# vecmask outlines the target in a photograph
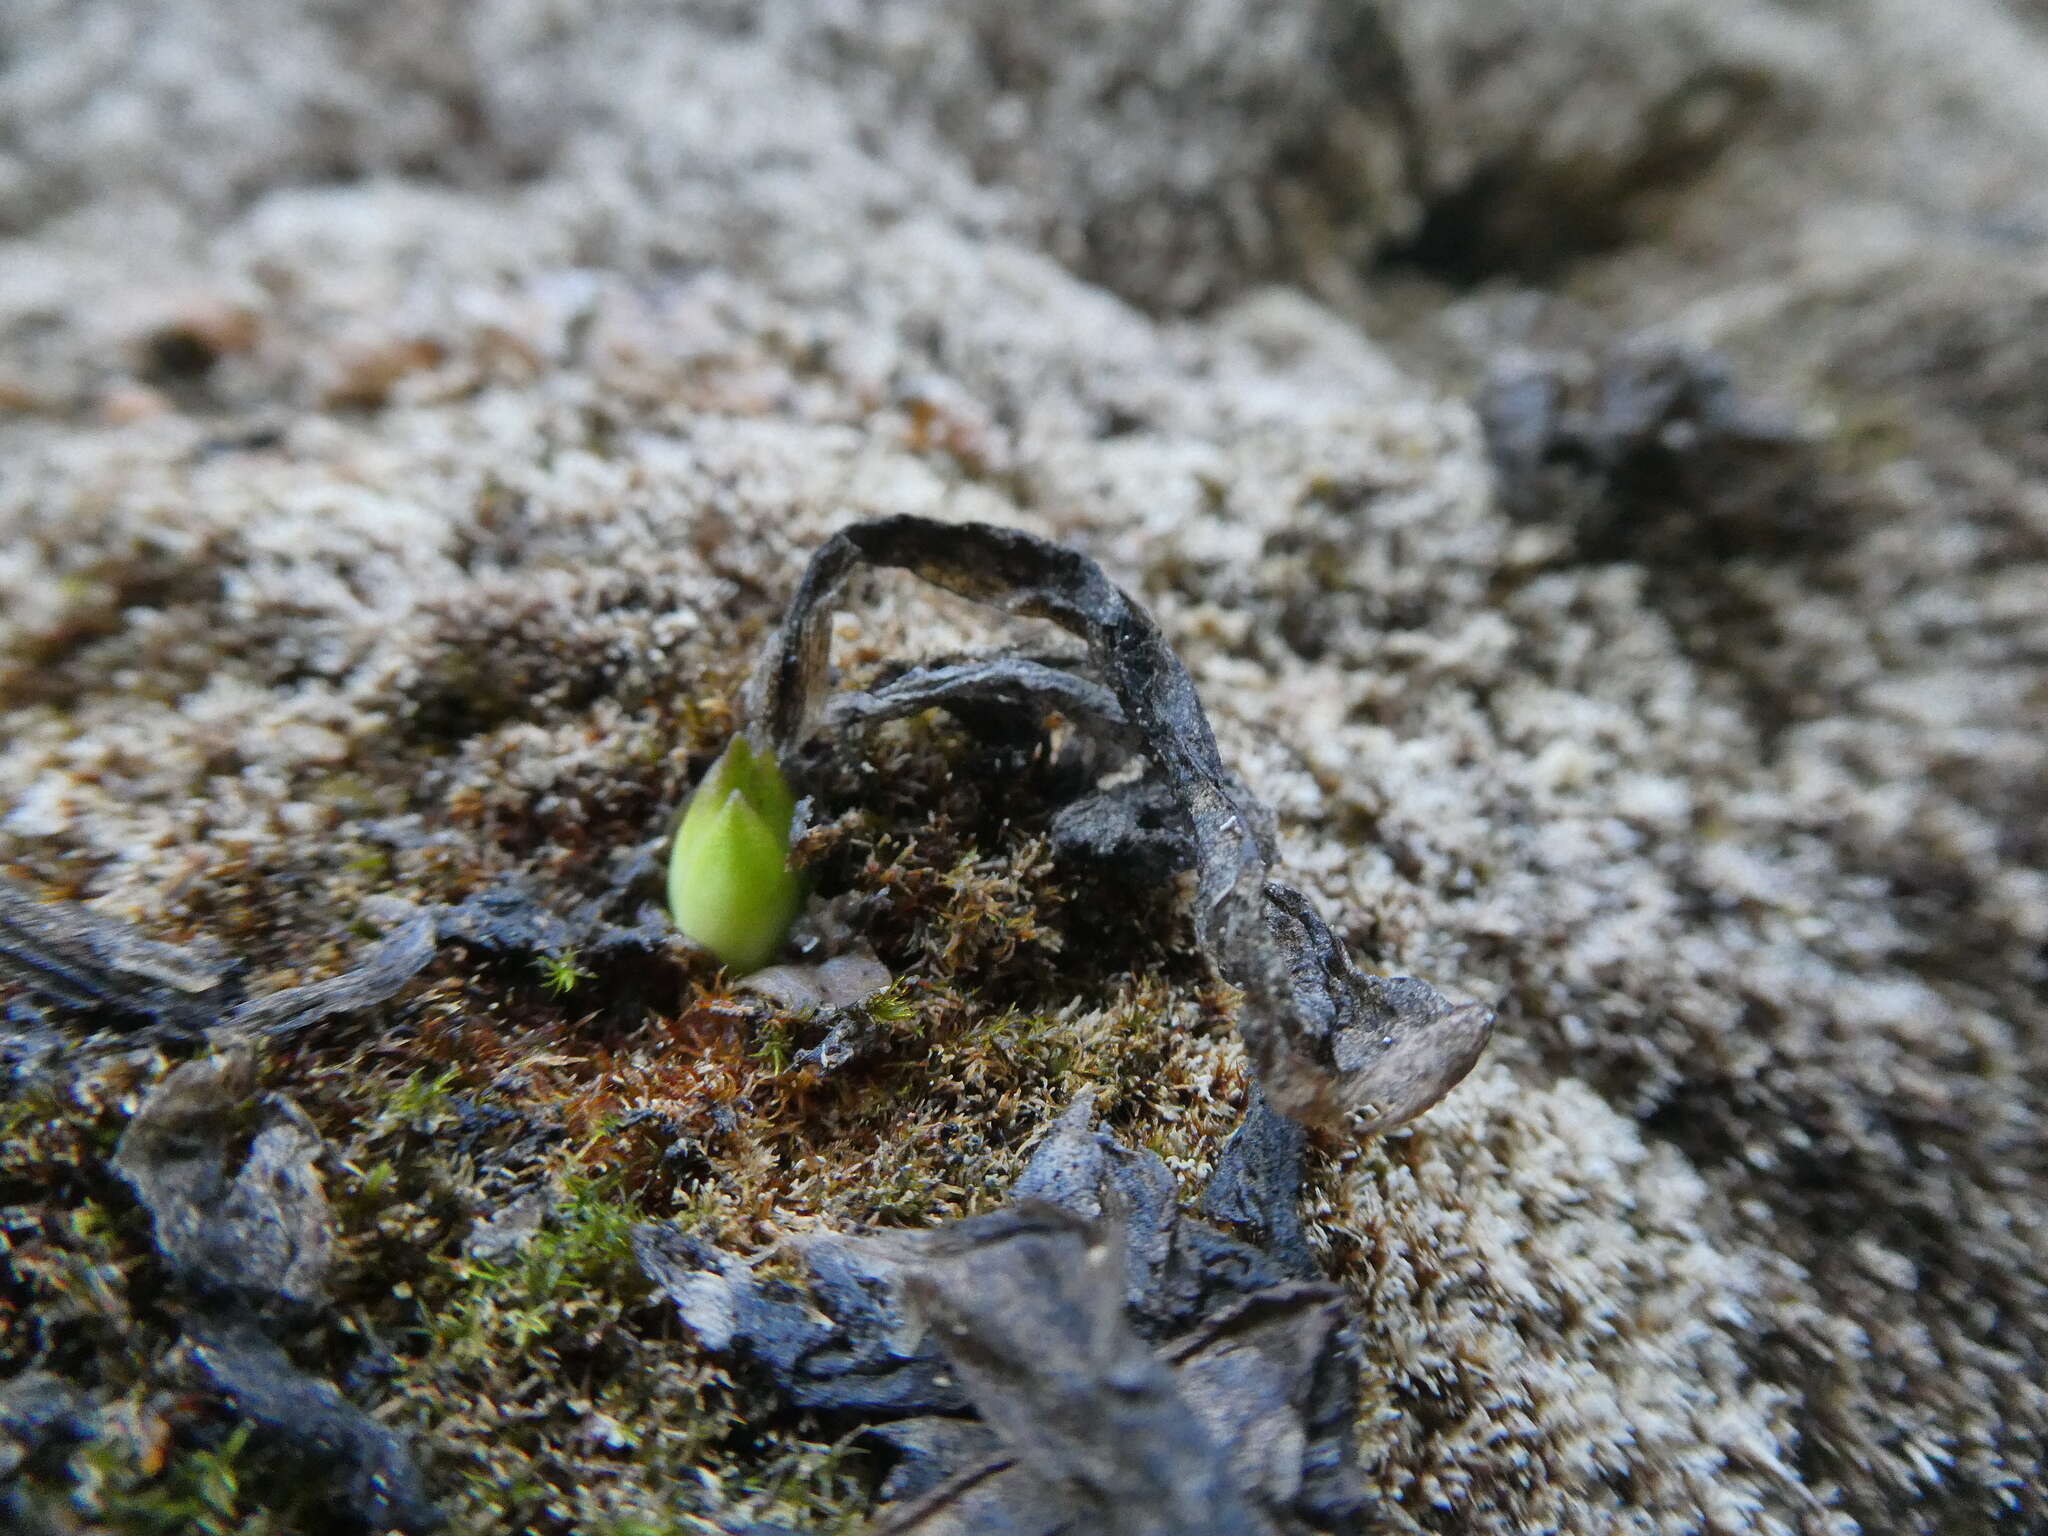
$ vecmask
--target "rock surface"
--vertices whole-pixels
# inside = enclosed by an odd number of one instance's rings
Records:
[[[2048,1380],[2048,969],[2048,15],[2034,2],[1543,0],[693,3],[17,0],[0,24],[0,865],[169,940],[218,939],[275,972],[337,967],[332,938],[376,896],[453,900],[447,869],[560,880],[569,908],[663,828],[811,548],[849,518],[904,512],[1012,523],[1080,545],[1149,606],[1190,668],[1230,764],[1281,817],[1283,858],[1367,962],[1500,1010],[1489,1060],[1424,1121],[1360,1152],[1324,1147],[1309,1235],[1361,1307],[1365,1396],[1358,1453],[1388,1531],[2021,1530],[2039,1523]],[[840,633],[846,667],[942,652],[971,619],[892,590]],[[463,1530],[493,1526],[452,1453],[427,1475]],[[627,1462],[650,1442],[585,1401],[574,1435]],[[1176,1135],[1171,1106],[1132,1088],[1125,1136]],[[7,1332],[3,1370],[41,1368],[26,1334]],[[1202,1070],[1230,1082],[1227,1032],[1211,1033]]]

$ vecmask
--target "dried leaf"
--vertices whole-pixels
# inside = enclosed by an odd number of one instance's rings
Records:
[[[999,1439],[988,1426],[976,1420],[928,1416],[874,1425],[861,1436],[864,1442],[885,1446],[899,1458],[879,1487],[880,1496],[885,1503],[904,1502],[921,1497],[961,1469],[1002,1459]]]
[[[30,885],[0,876],[0,975],[51,1001],[120,1019],[147,1018],[160,1036],[193,1038],[215,1022],[232,998],[232,962],[218,950],[168,944],[149,939],[132,926],[71,902],[41,900]]]
[[[429,1501],[407,1445],[399,1436],[348,1401],[334,1386],[300,1371],[277,1344],[249,1325],[202,1320],[188,1326],[186,1344],[195,1372],[235,1413],[272,1439],[327,1470],[338,1481],[338,1502],[366,1531],[400,1531],[409,1536],[438,1529],[443,1519]]]
[[[1274,854],[1270,815],[1223,766],[1191,680],[1151,618],[1084,555],[1020,531],[903,516],[852,525],[817,550],[747,690],[751,726],[786,763],[828,711],[826,657],[831,617],[841,584],[861,566],[901,568],[949,591],[1015,614],[1048,619],[1081,638],[1123,722],[1160,773],[1189,832],[1197,875],[1195,930],[1204,948],[1244,994],[1239,1026],[1266,1094],[1275,1108],[1300,1121],[1347,1125],[1361,1135],[1384,1131],[1424,1111],[1471,1069],[1490,1031],[1492,1015],[1480,1006],[1455,1007],[1419,981],[1373,977],[1358,970],[1304,896],[1268,877]],[[908,693],[927,704],[945,702],[950,687],[985,702],[1001,692],[985,665],[950,678],[932,672]],[[1011,679],[1035,709],[1052,686],[1037,672],[1015,671]],[[1089,697],[1086,680],[1072,679],[1070,697]],[[858,717],[867,706],[842,706],[842,717]]]
[[[69,902],[42,902],[22,883],[0,877],[0,973],[33,992],[64,1005],[153,1021],[144,1038],[192,1038],[219,1026],[234,1034],[290,1034],[322,1019],[387,1000],[434,958],[436,913],[394,901],[399,926],[348,971],[325,980],[234,1004],[233,961],[214,948],[170,945],[144,937],[132,927]]]
[[[1328,1466],[1317,1454],[1317,1441],[1349,1433],[1352,1398],[1349,1365],[1337,1341],[1346,1321],[1340,1290],[1327,1284],[1299,1283],[1256,1292],[1198,1332],[1163,1350],[1181,1395],[1226,1453],[1232,1485],[1253,1493],[1270,1509],[1314,1508],[1324,1521],[1353,1512],[1363,1503],[1346,1459],[1342,1504],[1332,1504],[1330,1488],[1316,1488],[1313,1500],[1302,1497],[1314,1477]],[[1319,1411],[1328,1395],[1325,1375],[1343,1378],[1335,1425]]]
[[[1225,1146],[1202,1197],[1201,1212],[1211,1220],[1250,1230],[1257,1245],[1298,1278],[1314,1278],[1319,1273],[1300,1214],[1298,1197],[1306,1149],[1306,1137],[1301,1125],[1275,1113],[1255,1087],[1244,1119]]]
[[[858,950],[817,962],[797,962],[774,965],[744,978],[735,989],[763,996],[785,1012],[809,1015],[827,1028],[819,1043],[794,1053],[792,1066],[822,1075],[842,1071],[883,1051],[891,1037],[888,1028],[862,1005],[890,986],[894,978],[864,943]]]
[[[1157,884],[1192,866],[1195,855],[1191,836],[1177,803],[1165,786],[1149,776],[1076,799],[1055,814],[1047,830],[1056,849],[1067,860],[1116,870],[1127,879]]]
[[[153,1090],[122,1135],[112,1162],[152,1215],[156,1245],[189,1294],[172,1302],[182,1317],[186,1351],[200,1380],[267,1437],[331,1471],[340,1480],[339,1505],[367,1530],[423,1532],[439,1524],[403,1441],[345,1399],[335,1387],[300,1370],[268,1334],[321,1304],[333,1246],[333,1218],[316,1165],[323,1145],[312,1123],[291,1101],[275,1094],[255,1095],[253,1062],[245,1050],[232,1050],[178,1067]],[[239,1164],[230,1171],[233,1150],[254,1125],[254,1136]]]
[[[1028,1201],[930,1233],[870,1238],[907,1261],[906,1295],[930,1324],[978,1411],[1019,1467],[1066,1502],[1088,1527],[1116,1536],[1251,1536],[1275,1529],[1247,1501],[1220,1447],[1177,1389],[1173,1373],[1133,1331],[1124,1315],[1123,1259],[1114,1223],[1092,1223],[1048,1202]]]
[[[834,730],[914,715],[937,705],[955,709],[963,705],[1060,715],[1092,723],[1096,731],[1135,745],[1139,742],[1114,694],[1101,684],[1038,660],[1017,656],[1001,656],[945,665],[915,668],[872,690],[834,695],[825,706],[824,723]]]
[[[661,951],[676,939],[675,930],[667,914],[651,903],[640,906],[631,925],[612,923],[602,914],[621,899],[636,877],[658,872],[660,864],[650,851],[645,858],[635,858],[614,892],[579,905],[565,914],[552,908],[526,878],[511,875],[456,904],[432,909],[439,938],[459,940],[494,952],[557,955],[574,951],[587,962],[620,949]]]
[[[636,1228],[633,1248],[646,1277],[674,1302],[683,1321],[707,1349],[750,1359],[796,1407],[892,1414],[951,1413],[966,1407],[965,1397],[921,1329],[906,1317],[893,1294],[893,1268],[827,1237],[806,1246],[805,1256],[816,1282],[814,1307],[790,1286],[757,1282],[744,1262],[659,1222]]]
[[[225,1021],[231,1031],[278,1036],[293,1033],[325,1018],[387,1001],[433,960],[437,934],[434,912],[416,909],[394,931],[370,949],[354,967],[332,978],[266,995],[241,1005]]]
[[[115,1152],[114,1165],[152,1215],[157,1247],[178,1276],[198,1292],[309,1304],[321,1301],[332,1250],[332,1215],[315,1162],[323,1148],[318,1133],[299,1107],[277,1094],[253,1098],[253,1065],[247,1052],[232,1051],[178,1067],[156,1087],[128,1125]],[[245,1158],[230,1174],[230,1147],[252,1118],[259,1126]]]
[[[1160,1160],[1094,1129],[1092,1096],[1084,1093],[1049,1130],[1002,1211],[928,1232],[812,1233],[799,1246],[812,1279],[808,1291],[756,1281],[743,1261],[664,1228],[642,1229],[640,1259],[708,1349],[750,1357],[794,1404],[872,1412],[952,1413],[970,1400],[983,1425],[924,1418],[870,1433],[905,1452],[875,1533],[1268,1532],[1345,1529],[1365,1504],[1350,1445],[1356,1390],[1339,1291],[1299,1281],[1262,1252],[1180,1212],[1175,1181]],[[1281,1148],[1258,1175],[1275,1184],[1300,1167]]]
[[[984,1458],[916,1499],[884,1508],[869,1529],[868,1536],[1063,1536],[1088,1527],[1076,1527],[1074,1504],[1007,1457]]]

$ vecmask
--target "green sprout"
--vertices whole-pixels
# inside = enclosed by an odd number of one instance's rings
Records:
[[[571,992],[580,981],[594,979],[594,973],[578,963],[577,950],[572,946],[555,955],[544,955],[537,958],[535,964],[542,974],[542,985],[551,993],[559,997]]]
[[[772,757],[757,754],[744,736],[737,736],[713,765],[688,801],[675,834],[667,878],[671,916],[683,934],[715,955],[728,969],[740,973],[758,969],[774,958],[801,906],[801,878],[788,867],[788,852],[795,800]]]

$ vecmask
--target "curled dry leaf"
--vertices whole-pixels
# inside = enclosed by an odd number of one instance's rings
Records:
[[[152,1216],[156,1244],[170,1266],[194,1291],[308,1305],[321,1301],[332,1250],[332,1214],[316,1163],[323,1146],[317,1131],[296,1104],[276,1094],[255,1096],[253,1062],[245,1051],[232,1051],[182,1065],[159,1084],[129,1123],[114,1154],[114,1165]],[[252,1119],[258,1128],[240,1167],[229,1168],[231,1146]]]
[[[1271,815],[1224,766],[1191,679],[1150,616],[1083,554],[1018,530],[900,516],[852,525],[819,547],[747,690],[747,714],[762,743],[787,761],[821,721],[845,724],[957,701],[1067,712],[1114,740],[1135,741],[1164,781],[1191,851],[1197,879],[1195,922],[1198,939],[1226,977],[1244,991],[1239,1027],[1270,1104],[1293,1118],[1368,1134],[1388,1130],[1427,1110],[1471,1069],[1491,1032],[1492,1014],[1480,1005],[1456,1006],[1419,981],[1360,972],[1306,897],[1269,876],[1275,855]],[[1085,641],[1096,680],[1017,659],[916,672],[851,701],[827,701],[827,643],[837,594],[851,573],[868,566],[903,569],[949,591],[1014,614],[1050,620]]]
[[[657,1224],[635,1234],[640,1263],[706,1348],[747,1361],[794,1405],[892,1417],[869,1435],[899,1453],[874,1532],[922,1536],[1070,1531],[1224,1533],[1348,1530],[1365,1504],[1350,1450],[1356,1390],[1338,1291],[1295,1279],[1270,1255],[1180,1211],[1176,1182],[1160,1160],[1093,1128],[1091,1095],[1083,1094],[1052,1127],[1000,1211],[926,1232],[813,1233],[798,1244],[811,1279],[806,1289],[756,1280],[744,1261]],[[1299,1173],[1279,1154],[1246,1166],[1246,1183]],[[1259,1196],[1263,1207],[1283,1198],[1278,1188]],[[971,1405],[980,1423],[953,1417]]]
[[[225,1021],[231,1031],[277,1035],[293,1033],[323,1019],[388,1000],[434,958],[437,934],[434,913],[416,908],[388,935],[374,946],[349,970],[329,979],[265,995],[237,1008]]]
[[[196,1036],[217,1020],[232,996],[230,960],[216,949],[168,944],[148,938],[131,925],[72,902],[43,900],[29,884],[0,876],[0,976],[60,1004],[117,1020],[148,1019],[144,1035]]]
[[[1298,1191],[1306,1149],[1304,1128],[1273,1111],[1255,1087],[1244,1119],[1226,1144],[1201,1199],[1203,1216],[1250,1233],[1256,1243],[1294,1276],[1313,1279],[1319,1272],[1300,1213]]]
[[[881,1415],[958,1413],[967,1403],[939,1356],[905,1314],[895,1294],[893,1269],[845,1250],[839,1239],[827,1236],[805,1246],[813,1282],[809,1297],[790,1286],[756,1280],[744,1261],[658,1222],[635,1230],[634,1253],[646,1277],[674,1303],[683,1322],[709,1351],[746,1358],[796,1407]]]
[[[927,1233],[870,1238],[894,1253],[905,1268],[904,1293],[917,1314],[927,1321],[983,1420],[994,1429],[1011,1470],[1007,1502],[1056,1509],[1109,1536],[1249,1536],[1274,1530],[1250,1505],[1221,1446],[1183,1398],[1171,1368],[1140,1339],[1125,1317],[1121,1232],[1115,1223],[1092,1222],[1048,1202],[1025,1201]],[[927,1496],[928,1509],[882,1519],[879,1531],[927,1532],[958,1527],[953,1482]]]
[[[1090,723],[1098,733],[1136,745],[1139,741],[1114,694],[1103,685],[1044,661],[1018,656],[1000,656],[942,665],[914,668],[872,690],[834,695],[824,707],[824,724],[836,729],[900,718],[937,706],[958,707],[965,705],[1019,711],[1055,712]]]
[[[361,1529],[372,1532],[398,1531],[410,1536],[439,1528],[442,1519],[426,1496],[424,1484],[403,1439],[347,1400],[335,1386],[301,1371],[279,1345],[252,1324],[202,1318],[188,1327],[184,1345],[195,1376],[221,1397],[235,1415],[314,1462],[324,1465],[335,1480],[338,1512],[346,1512]]]
[[[281,1095],[256,1093],[253,1059],[238,1049],[184,1064],[159,1083],[130,1121],[112,1161],[152,1217],[156,1247],[182,1287],[173,1300],[184,1334],[183,1346],[192,1377],[234,1414],[335,1479],[338,1507],[365,1530],[423,1532],[439,1524],[404,1441],[290,1358],[272,1334],[296,1326],[326,1302],[325,1284],[334,1246],[334,1219],[317,1166],[324,1144],[302,1110]],[[234,1150],[255,1130],[238,1165]]]
[[[196,1038],[218,1027],[230,1035],[285,1035],[332,1016],[388,1000],[433,959],[443,912],[396,900],[384,904],[395,929],[340,975],[236,1003],[235,962],[216,945],[177,946],[148,938],[132,926],[73,902],[41,900],[29,885],[0,876],[0,976],[58,1004],[90,1011],[97,1019],[146,1019],[140,1038]]]

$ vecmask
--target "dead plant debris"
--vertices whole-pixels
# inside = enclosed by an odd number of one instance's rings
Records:
[[[908,1418],[876,1431],[904,1460],[873,1531],[933,1536],[937,1533],[1090,1531],[1228,1536],[1352,1528],[1365,1503],[1349,1450],[1355,1385],[1343,1345],[1344,1309],[1335,1287],[1293,1279],[1275,1257],[1179,1211],[1177,1181],[1161,1161],[1093,1128],[1094,1095],[1084,1093],[1053,1126],[1001,1209],[923,1232],[815,1233],[798,1243],[809,1287],[755,1278],[746,1262],[658,1224],[640,1228],[634,1243],[642,1266],[708,1350],[746,1360],[794,1404]],[[1293,1200],[1292,1168],[1266,1163],[1275,1198]],[[987,1433],[946,1418],[971,1405]]]
[[[1474,1003],[1455,1007],[1424,983],[1361,973],[1304,894],[1270,877],[1275,854],[1271,815],[1223,765],[1191,679],[1154,622],[1085,555],[1018,530],[897,515],[844,528],[815,553],[748,692],[748,716],[779,756],[792,756],[827,712],[827,638],[837,596],[849,576],[864,567],[902,568],[943,589],[1014,614],[1050,620],[1085,641],[1098,679],[1054,680],[1058,670],[1008,657],[924,673],[899,696],[918,705],[1074,705],[1084,721],[1110,721],[1114,736],[1136,740],[1171,796],[1198,876],[1194,926],[1201,945],[1244,996],[1238,1024],[1269,1101],[1288,1116],[1368,1134],[1394,1128],[1426,1110],[1472,1069],[1492,1028],[1492,1011]],[[840,719],[890,712],[886,702],[837,706]]]
[[[1222,763],[1188,677],[1149,618],[1085,557],[1022,533],[901,518],[853,526],[820,549],[746,693],[742,715],[812,793],[796,845],[818,892],[788,960],[735,989],[677,939],[658,906],[660,794],[595,838],[570,803],[478,822],[467,799],[358,826],[387,891],[353,890],[345,931],[284,934],[274,951],[315,980],[244,987],[248,966],[204,936],[173,944],[14,880],[0,885],[0,978],[10,985],[6,1131],[0,1162],[0,1513],[28,1532],[293,1531],[774,1532],[1343,1532],[1364,1518],[1349,1317],[1322,1273],[1299,1203],[1312,1124],[1380,1132],[1426,1109],[1471,1066],[1491,1020],[1421,984],[1361,974],[1303,895],[1272,878],[1272,819]],[[1013,613],[1054,619],[1087,651],[879,665],[873,686],[825,696],[823,630],[843,580],[858,566],[897,566]],[[682,754],[707,762],[734,719],[715,702],[684,716]],[[1234,1012],[1254,1078],[1224,1035]]]
[[[214,947],[173,945],[150,939],[131,926],[75,903],[46,901],[24,882],[0,875],[0,978],[64,1006],[92,1011],[112,1022],[147,1020],[147,1030],[159,1034],[196,1033],[216,1020],[233,994],[233,967],[225,953]]]

